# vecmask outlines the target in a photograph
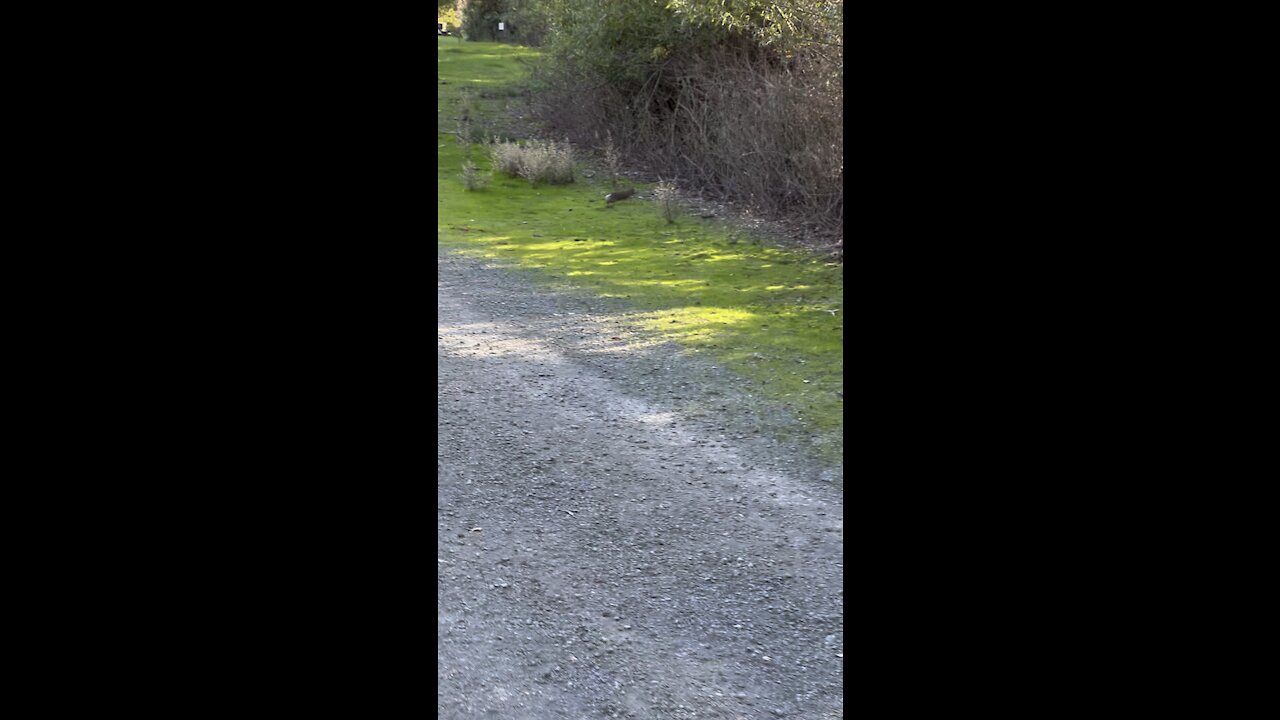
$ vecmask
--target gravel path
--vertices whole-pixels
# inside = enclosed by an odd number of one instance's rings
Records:
[[[839,718],[843,716],[843,514],[840,469],[818,466],[799,445],[775,439],[792,420],[751,395],[750,383],[668,345],[619,353],[617,302],[536,288],[516,273],[439,252],[438,257],[438,712],[443,719]]]

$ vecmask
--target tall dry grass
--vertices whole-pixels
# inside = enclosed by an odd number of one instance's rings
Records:
[[[495,142],[489,147],[494,169],[510,176],[526,178],[531,185],[544,184],[566,184],[574,181],[574,151],[569,143],[532,141],[522,144],[511,142]]]

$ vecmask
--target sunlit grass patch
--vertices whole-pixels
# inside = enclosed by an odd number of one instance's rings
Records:
[[[710,341],[719,338],[732,326],[739,326],[759,320],[756,313],[736,308],[714,307],[685,307],[640,314],[633,318],[648,330],[666,335],[682,336],[691,342]]]

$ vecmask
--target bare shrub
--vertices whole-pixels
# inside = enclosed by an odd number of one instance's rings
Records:
[[[478,191],[488,186],[489,178],[482,174],[477,166],[468,159],[463,166],[463,171],[461,176],[464,186],[467,191]]]
[[[472,143],[485,143],[496,134],[491,123],[487,122],[476,111],[477,93],[467,90],[462,92],[461,96],[458,102],[459,114],[456,118],[457,124],[452,134],[456,137],[457,142],[463,147],[465,157],[470,159]],[[481,90],[478,97],[485,97],[485,92]]]
[[[673,83],[673,110],[666,122],[668,142],[652,137],[664,165],[729,198],[745,201],[751,208],[773,215],[791,215],[838,232],[843,219],[843,98],[835,68],[814,59],[796,59],[782,64],[765,58],[719,52],[690,61]]]
[[[613,142],[612,133],[607,132],[603,152],[604,171],[610,186],[616,188],[622,165],[622,158],[618,148]]]
[[[806,48],[784,55],[747,41],[727,39],[713,45],[675,49],[649,72],[643,82],[626,84],[590,73],[589,67],[568,57],[538,68],[534,113],[554,131],[571,137],[575,142],[597,144],[605,136],[623,161],[656,175],[681,177],[684,189],[731,202],[760,215],[797,220],[826,238],[840,238],[843,224],[843,55],[839,45]]]
[[[486,143],[496,135],[488,123],[474,124],[468,117],[459,121],[457,129],[454,133],[458,142],[463,148],[465,157],[470,157],[472,143]]]
[[[673,183],[665,181],[660,181],[654,191],[654,196],[659,213],[664,218],[668,224],[674,223],[678,213],[677,196],[676,188]]]
[[[628,135],[620,131],[626,114],[626,98],[624,94],[596,76],[575,57],[557,57],[554,63],[535,64],[531,69],[535,94],[531,99],[533,112],[544,124],[580,144],[597,143],[600,136],[609,134],[621,157],[625,158],[629,149],[623,141]]]
[[[509,142],[496,142],[491,145],[490,151],[495,170],[513,177],[524,177],[531,185],[544,184],[566,184],[574,181],[574,159],[572,147],[567,143],[531,141],[523,145]]]
[[[456,134],[457,142],[462,146],[464,157],[469,161],[472,155],[472,136],[473,130],[469,119],[465,118],[460,121]]]

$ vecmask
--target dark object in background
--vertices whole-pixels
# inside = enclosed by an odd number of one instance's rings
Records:
[[[635,194],[635,188],[628,188],[626,189],[613,192],[607,195],[605,199],[607,205],[626,199]]]

